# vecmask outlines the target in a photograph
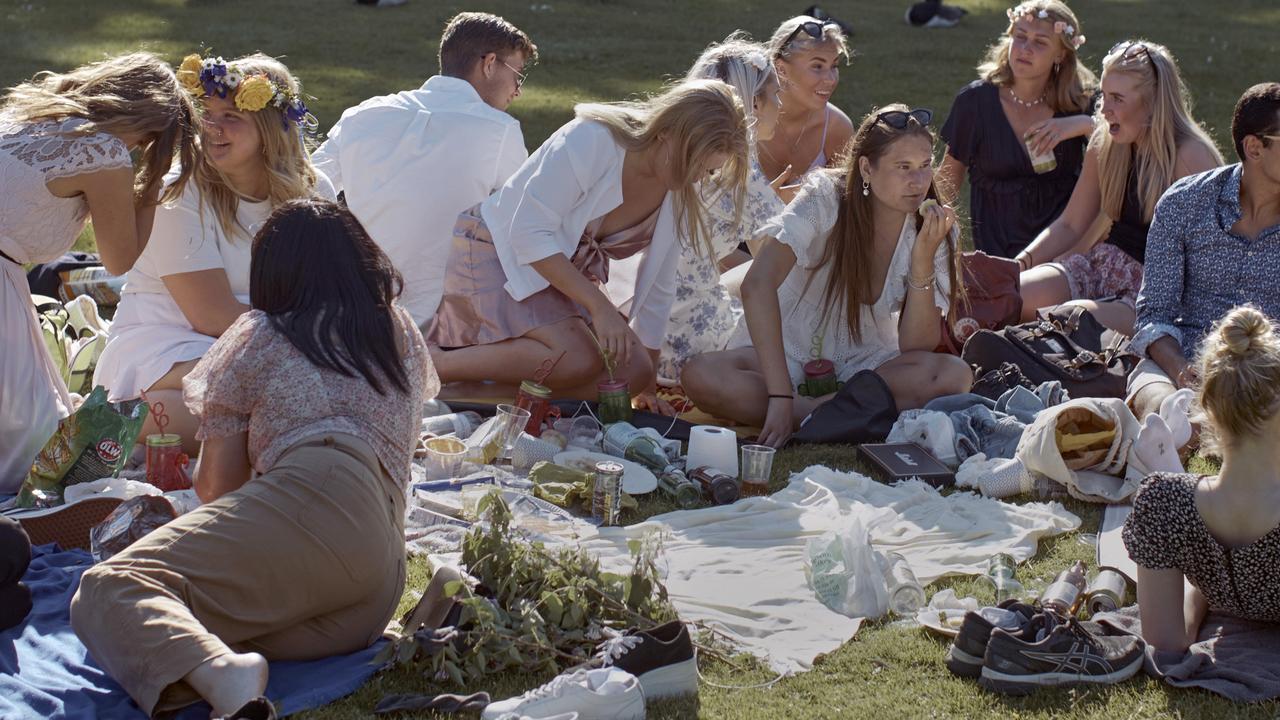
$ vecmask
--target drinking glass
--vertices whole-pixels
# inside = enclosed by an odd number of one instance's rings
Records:
[[[746,496],[767,495],[769,482],[776,449],[763,445],[746,445],[741,448],[740,476],[742,495]]]

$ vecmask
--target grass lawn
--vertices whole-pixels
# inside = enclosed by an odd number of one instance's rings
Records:
[[[435,70],[436,41],[445,20],[460,9],[481,9],[500,13],[530,33],[543,55],[512,112],[522,123],[531,148],[570,117],[575,101],[622,98],[655,89],[666,79],[680,75],[702,47],[740,27],[763,39],[781,19],[805,6],[755,0],[630,0],[495,1],[473,6],[448,0],[412,0],[404,7],[374,10],[345,0],[187,0],[6,0],[0,8],[6,42],[0,45],[0,86],[7,87],[42,69],[64,69],[113,53],[146,47],[176,62],[185,54],[208,46],[226,58],[258,50],[281,56],[302,79],[322,128],[330,127],[342,110],[369,96],[417,86]],[[814,670],[764,689],[723,690],[704,684],[699,700],[652,707],[652,718],[973,717],[977,716],[1111,718],[1166,717],[1262,718],[1280,715],[1280,703],[1239,707],[1198,691],[1172,689],[1143,677],[1113,688],[1043,692],[1029,699],[1006,700],[951,677],[942,665],[943,643],[913,629],[871,622],[852,641],[822,660]],[[1171,47],[1195,99],[1196,113],[1231,158],[1230,110],[1244,87],[1277,77],[1280,4],[1273,0],[1232,0],[1223,4],[1189,0],[1077,0],[1073,2],[1089,39],[1082,56],[1096,70],[1106,49],[1133,33]],[[958,29],[929,31],[910,29],[901,20],[908,0],[834,0],[823,7],[854,24],[855,61],[846,68],[834,101],[856,119],[875,106],[897,101],[933,108],[941,123],[956,91],[974,77],[973,68],[989,40],[1004,28],[1005,1],[953,0],[971,11]],[[399,670],[377,678],[352,697],[304,717],[342,720],[367,716],[384,692],[429,692],[434,689],[421,675]],[[1093,562],[1094,550],[1072,534],[1044,544],[1037,558],[1019,569],[1025,584],[1039,590],[1075,558]],[[855,469],[853,448],[830,447],[780,452],[774,482],[812,463]],[[702,669],[712,683],[746,685],[771,680],[769,672],[745,660],[738,668],[707,661]],[[504,677],[489,688],[498,698],[513,694],[545,679]],[[978,581],[938,582],[930,591],[945,587],[989,600]],[[1096,530],[1101,513],[1098,507],[1067,503],[1085,521],[1084,532]],[[415,562],[409,588],[423,587],[424,566]],[[668,509],[655,503],[641,508],[644,515]],[[87,234],[80,246],[93,247]]]

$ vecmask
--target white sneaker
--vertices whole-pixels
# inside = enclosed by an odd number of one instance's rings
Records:
[[[560,718],[561,714],[576,713],[579,720],[643,720],[645,716],[644,698],[637,679],[630,673],[615,667],[583,670],[561,675],[546,684],[515,697],[488,705],[481,714],[482,720],[500,720],[506,718]]]

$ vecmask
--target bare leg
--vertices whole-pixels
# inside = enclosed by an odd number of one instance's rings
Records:
[[[876,369],[876,373],[884,379],[890,390],[899,411],[921,407],[937,397],[968,392],[973,382],[972,371],[964,361],[955,356],[923,351],[912,351],[891,359]]]
[[[189,411],[183,399],[182,381],[196,365],[199,360],[191,360],[175,364],[169,371],[146,390],[147,398],[154,408],[156,403],[163,403],[163,411],[169,421],[163,432],[181,434],[183,452],[193,458],[199,453],[200,445],[195,436],[199,423],[198,419]],[[138,439],[144,442],[147,435],[161,432],[152,412],[147,415]]]
[[[1121,302],[1100,302],[1092,300],[1071,300],[1068,304],[1085,307],[1103,326],[1127,336],[1133,336],[1136,317],[1134,309],[1128,304]]]
[[[443,384],[464,381],[490,381],[513,386],[532,377],[543,362],[558,360],[553,371],[543,382],[555,392],[579,387],[591,382],[604,370],[602,360],[583,320],[576,317],[530,331],[527,335],[494,343],[447,350],[431,347],[431,356]]]
[[[1021,295],[1023,300],[1022,317],[1023,322],[1034,320],[1038,309],[1064,303],[1071,299],[1069,286],[1063,270],[1054,264],[1036,266],[1020,274]]]
[[[755,426],[764,424],[768,406],[765,380],[759,369],[758,358],[754,348],[747,347],[698,355],[688,361],[682,370],[681,385],[698,408],[713,415]],[[829,395],[821,398],[812,398],[797,396],[793,404],[793,420],[795,428],[818,405],[833,397]]]
[[[262,655],[255,653],[223,655],[200,665],[185,676],[185,681],[213,707],[211,717],[216,718],[231,714],[250,701],[265,694],[268,676],[268,663]]]

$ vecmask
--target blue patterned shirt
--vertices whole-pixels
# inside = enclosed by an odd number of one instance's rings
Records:
[[[1178,340],[1186,357],[1192,359],[1213,323],[1233,308],[1250,302],[1273,319],[1280,319],[1280,224],[1268,228],[1252,240],[1233,233],[1230,228],[1242,218],[1240,195],[1242,167],[1237,163],[1180,179],[1169,188],[1158,203],[1148,237],[1142,286],[1137,301],[1137,325],[1131,348],[1143,356],[1153,342],[1165,335]]]

